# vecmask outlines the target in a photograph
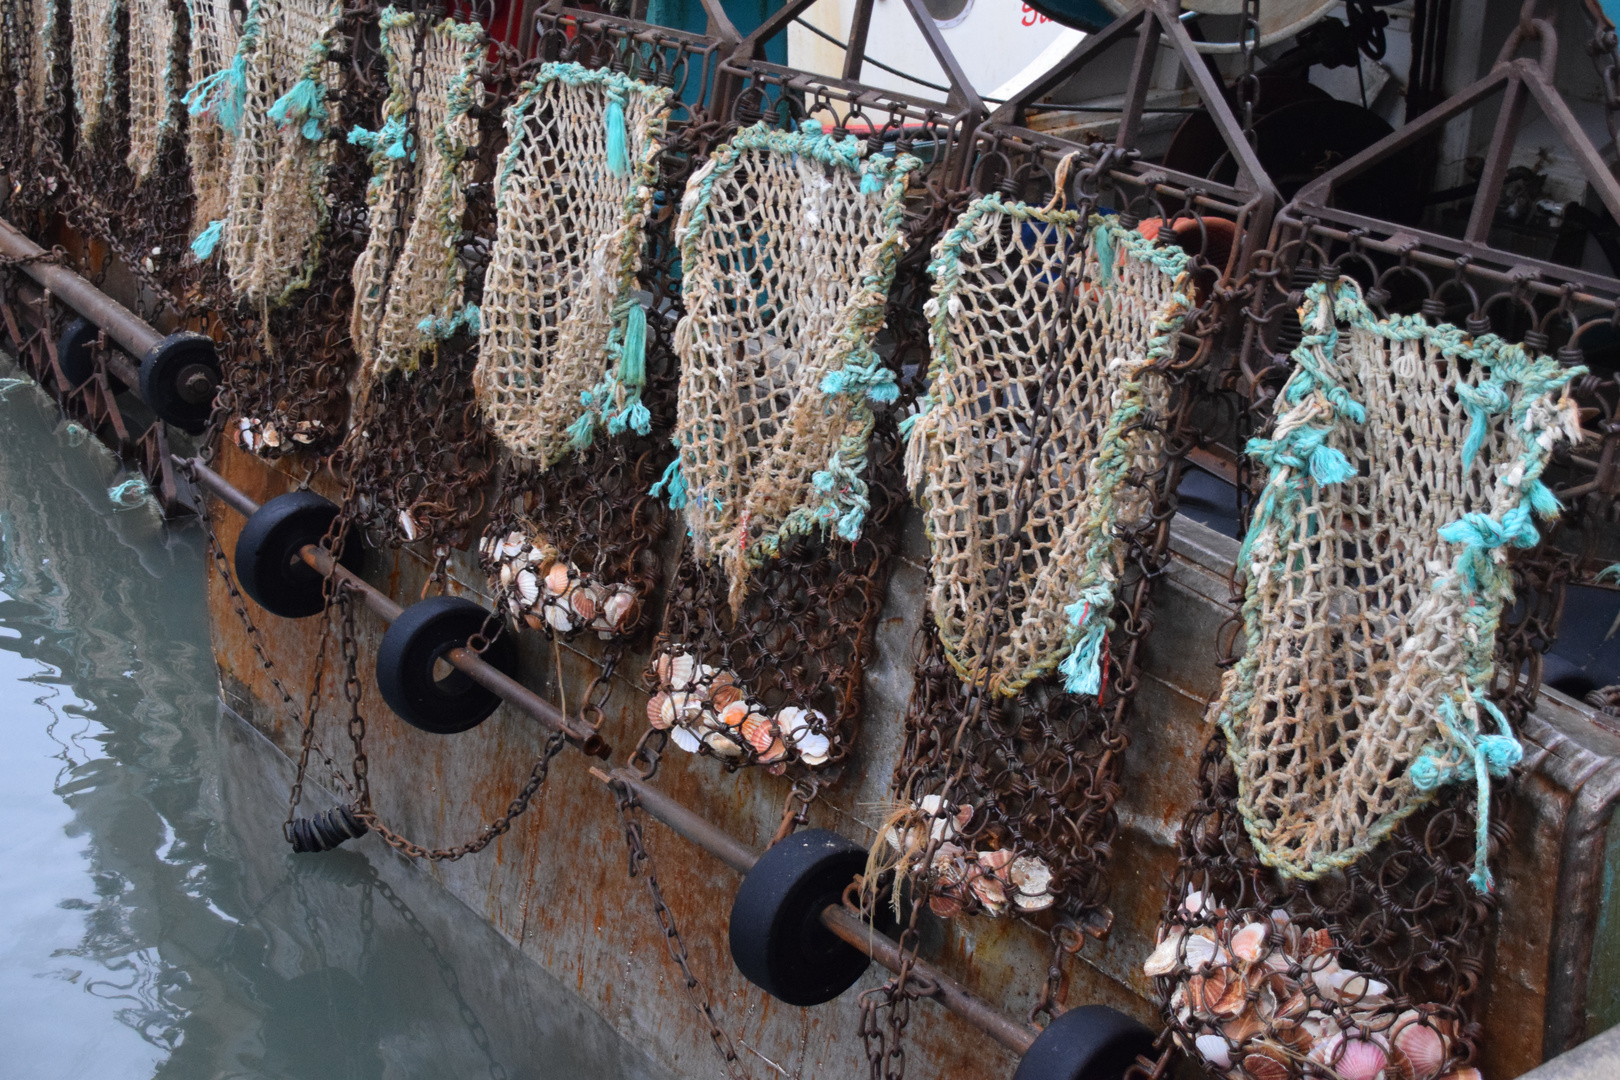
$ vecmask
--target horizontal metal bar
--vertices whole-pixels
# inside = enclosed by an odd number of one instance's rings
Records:
[[[759,857],[733,837],[622,767],[609,773],[593,767],[592,774],[602,782],[627,788],[647,813],[741,874],[747,874]],[[935,988],[932,998],[1020,1057],[1027,1053],[1040,1032],[1013,1019],[925,961],[913,958],[908,967],[922,982]],[[903,959],[899,944],[871,927],[839,902],[822,909],[821,921],[832,933],[890,971],[899,972]]]
[[[958,982],[921,960],[914,960],[910,969],[936,988],[935,997],[944,1007],[962,1017],[1006,1048],[1021,1057],[1028,1052],[1039,1032],[1012,1019]],[[886,935],[877,933],[854,912],[840,904],[825,907],[820,920],[837,936],[891,971],[898,971],[903,958],[898,944]]]
[[[108,374],[117,379],[127,387],[133,388],[139,386],[139,369],[121,352],[109,351],[105,357],[105,366]],[[48,326],[48,322],[44,315],[42,305],[46,304],[46,293],[27,283],[19,283],[16,289],[17,298],[24,304],[41,308],[41,326]]]
[[[37,261],[21,262],[18,268],[84,317],[101,328],[124,349],[137,358],[143,358],[164,336],[143,320],[70,269],[53,263]],[[36,260],[47,255],[46,251],[0,217],[0,255],[16,260]]]
[[[554,731],[560,732],[583,753],[606,760],[612,749],[593,729],[569,717],[549,702],[485,661],[473,650],[463,646],[446,652],[445,660],[522,712]],[[346,583],[376,615],[389,622],[399,617],[404,609],[389,597],[335,561],[329,552],[317,545],[306,545],[299,553],[300,558],[319,573]],[[174,463],[243,516],[250,516],[259,509],[259,505],[199,459],[186,459],[175,456]]]

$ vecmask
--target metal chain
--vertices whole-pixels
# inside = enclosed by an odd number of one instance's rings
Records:
[[[1243,0],[1242,6],[1239,45],[1244,70],[1238,81],[1237,92],[1243,133],[1252,148],[1257,144],[1254,128],[1255,108],[1259,94],[1259,79],[1255,70],[1256,53],[1260,43],[1260,0]]]
[[[353,605],[345,592],[339,596],[342,614],[340,639],[345,670],[343,692],[349,707],[347,726],[353,749],[352,769],[356,794],[355,817],[381,836],[386,843],[410,857],[439,861],[454,861],[480,851],[509,830],[513,822],[527,811],[535,795],[544,784],[551,763],[566,744],[566,737],[560,732],[550,736],[524,784],[501,817],[490,823],[470,840],[448,848],[428,848],[394,831],[381,820],[373,805],[369,779],[369,759],[364,748],[366,722],[360,706],[362,687],[358,664],[359,650],[355,631]]]
[[[654,914],[670,957],[680,970],[683,988],[693,1009],[701,1016],[708,1029],[709,1035],[732,1080],[749,1080],[749,1074],[743,1066],[733,1043],[716,1016],[708,989],[691,968],[689,955],[672,913],[663,898],[651,857],[644,844],[641,823],[633,813],[637,805],[634,794],[625,785],[614,783],[613,787],[628,852],[628,873],[631,878],[641,876],[646,883]]]

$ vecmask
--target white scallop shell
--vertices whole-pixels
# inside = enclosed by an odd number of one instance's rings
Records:
[[[572,631],[573,623],[570,614],[560,606],[553,604],[547,604],[545,610],[545,617],[548,624],[556,631],[566,633]]]
[[[1010,869],[1011,880],[1017,887],[1020,894],[1027,896],[1040,896],[1049,894],[1052,876],[1051,870],[1043,860],[1034,856],[1023,856],[1014,860]]]
[[[671,739],[677,747],[690,753],[696,753],[702,743],[696,734],[682,725],[671,729]]]
[[[540,593],[540,588],[537,576],[531,570],[521,570],[516,576],[516,584],[518,593],[525,606],[532,606],[539,601]]]

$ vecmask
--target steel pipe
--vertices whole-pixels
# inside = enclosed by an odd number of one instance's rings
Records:
[[[610,773],[593,767],[590,772],[602,782],[627,788],[647,813],[741,874],[747,874],[759,856],[731,836],[623,767]],[[1040,1033],[1036,1029],[1014,1020],[957,981],[923,960],[913,959],[909,969],[936,990],[932,996],[945,1007],[1020,1057],[1027,1053]],[[898,972],[903,961],[899,944],[872,928],[841,903],[833,903],[824,908],[819,919],[836,936],[887,969]]]
[[[448,651],[443,658],[462,672],[547,728],[561,733],[582,752],[605,760],[611,755],[611,748],[594,729],[567,716],[554,705],[486,662],[473,650],[464,646]],[[404,609],[389,597],[336,562],[325,548],[313,544],[304,546],[298,554],[304,562],[319,573],[347,584],[372,612],[389,622],[399,617]],[[259,505],[200,460],[180,458],[177,454],[173,460],[180,469],[195,477],[197,482],[245,517],[257,512]]]
[[[18,268],[78,313],[102,329],[125,350],[135,357],[145,357],[165,336],[72,270],[54,263],[32,261],[21,263]],[[0,217],[0,254],[11,259],[38,259],[48,253],[4,219]],[[136,385],[136,381],[114,372],[130,386]]]
[[[123,383],[125,387],[137,387],[139,383],[139,370],[135,363],[131,362],[123,352],[109,350],[105,356],[105,366],[108,374]],[[16,289],[17,298],[28,306],[40,308],[42,312],[47,300],[45,291],[33,287],[25,283],[19,283]],[[40,325],[49,325],[42,316]],[[114,336],[108,331],[108,337]]]

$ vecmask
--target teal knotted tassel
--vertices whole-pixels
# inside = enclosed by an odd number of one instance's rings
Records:
[[[1079,599],[1065,609],[1068,616],[1081,631],[1081,635],[1070,655],[1060,664],[1059,671],[1066,676],[1065,690],[1070,693],[1095,696],[1101,691],[1102,654],[1107,641],[1107,626],[1106,609],[1112,605],[1111,587],[1103,583],[1083,590]]]
[[[629,425],[637,434],[644,435],[649,433],[651,425],[651,413],[637,397],[621,415],[628,418]]]
[[[876,195],[882,194],[884,185],[883,177],[873,170],[868,170],[863,174],[860,186],[861,194]]]
[[[638,388],[646,383],[645,358],[647,323],[645,311],[639,303],[633,303],[627,315],[619,364],[620,381],[627,387]]]
[[[607,167],[613,175],[622,177],[628,175],[630,168],[627,141],[626,120],[622,104],[617,100],[610,100],[606,110],[606,137]]]
[[[325,102],[326,88],[321,82],[308,78],[302,78],[267,110],[268,117],[281,128],[285,129],[295,124],[302,123],[301,133],[306,140],[315,141],[323,137],[329,114]]]
[[[1111,279],[1114,266],[1114,240],[1108,225],[1102,224],[1093,229],[1093,243],[1097,258],[1099,274],[1098,280],[1105,283]]]
[[[1556,517],[1561,514],[1563,507],[1556,495],[1549,489],[1545,483],[1538,479],[1531,482],[1524,490],[1536,514],[1545,519]]]
[[[667,495],[667,504],[671,510],[681,510],[687,505],[688,491],[680,467],[680,458],[677,456],[666,469],[661,479],[649,489],[649,495],[656,496],[663,494]]]
[[[589,447],[594,438],[595,426],[595,414],[591,412],[585,412],[572,424],[566,429],[570,439],[570,444],[573,449],[581,451]]]
[[[238,132],[246,101],[246,80],[245,57],[239,50],[229,66],[195,84],[182,100],[191,116],[213,115],[227,132],[234,136]]]
[[[200,262],[212,257],[222,236],[225,222],[223,218],[212,222],[193,240],[190,246],[193,253]]]
[[[1357,475],[1356,470],[1345,455],[1339,449],[1326,445],[1319,445],[1310,455],[1310,472],[1313,480],[1321,487],[1348,481]]]

